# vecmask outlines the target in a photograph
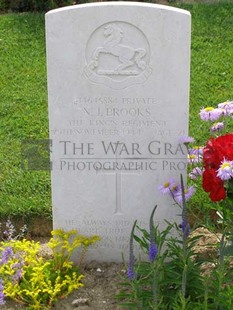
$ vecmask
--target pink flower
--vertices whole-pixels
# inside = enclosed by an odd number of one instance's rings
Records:
[[[170,193],[173,198],[177,195],[176,194],[180,192],[181,190],[181,185],[175,184],[173,184],[175,185],[171,187]]]
[[[220,167],[217,171],[217,177],[218,177],[223,181],[229,180],[229,179],[233,177],[233,161],[229,161],[224,159],[221,163]]]
[[[176,186],[176,183],[174,179],[172,177],[170,180],[166,182],[162,185],[159,186],[158,189],[162,194],[171,194],[171,193]]]
[[[204,121],[214,121],[216,120],[223,115],[224,115],[224,113],[223,109],[219,108],[207,107],[208,108],[203,108],[201,109],[199,114],[201,119]]]
[[[192,180],[196,180],[198,176],[201,176],[202,175],[202,171],[199,167],[195,167],[189,174],[189,176]]]
[[[196,190],[194,186],[190,186],[190,187],[184,190],[185,197],[185,201],[187,201],[192,197]],[[182,198],[182,191],[180,190],[174,195],[174,199],[180,204],[182,204],[183,203]]]
[[[188,156],[188,162],[192,164],[194,163],[198,163],[198,162],[202,161],[203,149],[203,147],[193,147],[195,148],[189,149]]]
[[[187,136],[182,136],[179,138],[179,142],[185,144],[193,143],[195,141],[193,137]]]
[[[225,101],[227,102],[220,103],[218,104],[218,108],[220,108],[224,110],[224,115],[231,115],[233,112],[233,101]]]
[[[220,131],[224,128],[224,123],[222,122],[217,122],[216,124],[215,122],[211,128],[212,133],[213,132]]]
[[[204,147],[202,146],[195,146],[192,148],[192,152],[200,156],[204,155],[203,154]]]
[[[195,154],[190,153],[189,155],[188,153],[188,163],[193,164],[194,163],[198,163],[199,161],[199,157]]]

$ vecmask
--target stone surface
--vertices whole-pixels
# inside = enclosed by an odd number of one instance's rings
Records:
[[[84,305],[88,305],[88,299],[86,298],[77,298],[79,299],[74,299],[72,302],[72,306],[79,307],[83,306]]]
[[[190,234],[190,238],[200,237],[196,240],[194,247],[193,245],[193,250],[195,254],[194,257],[196,259],[205,259],[210,260],[208,259],[216,258],[218,255],[218,246],[217,246],[220,242],[222,237],[222,233],[214,233],[208,230],[208,229],[204,227],[200,227],[196,229]]]
[[[51,248],[47,245],[47,242],[43,242],[41,243],[40,243],[39,256],[43,257],[43,258],[48,260],[53,258],[53,252]]]
[[[110,2],[80,5],[54,10],[46,14],[46,28],[49,106],[50,137],[52,141],[52,192],[54,228],[77,229],[82,233],[89,235],[97,234],[101,236],[101,241],[89,251],[88,260],[121,262],[123,252],[126,260],[128,256],[128,242],[132,224],[136,218],[139,224],[147,228],[150,214],[154,206],[158,205],[155,216],[156,223],[160,224],[162,230],[164,220],[175,221],[180,210],[173,206],[173,201],[159,194],[157,188],[172,176],[179,180],[180,173],[186,173],[186,152],[179,142],[179,136],[187,134],[188,126],[189,79],[190,55],[190,14],[186,11],[160,5],[145,4],[128,2]]]

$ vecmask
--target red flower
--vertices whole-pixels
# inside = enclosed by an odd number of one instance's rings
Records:
[[[217,170],[224,159],[229,160],[233,160],[233,134],[229,134],[215,138],[210,139],[207,143],[206,147],[204,149],[203,161],[205,169],[206,168],[212,168]]]
[[[226,198],[226,191],[224,188],[224,184],[222,180],[217,176],[217,172],[223,160],[233,160],[233,134],[229,134],[215,138],[210,139],[207,143],[206,147],[204,148],[203,161],[205,170],[203,174],[202,186],[205,191],[210,193],[209,196],[212,201],[219,201]]]
[[[214,169],[206,169],[203,173],[202,185],[204,190],[207,192],[210,192],[209,196],[211,200],[216,202],[226,198],[226,192],[223,185],[223,181],[216,175],[216,170]]]

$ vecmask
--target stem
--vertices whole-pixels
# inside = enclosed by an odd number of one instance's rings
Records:
[[[84,246],[84,247],[81,252],[80,255],[79,261],[78,262],[78,266],[81,267],[83,263],[87,250],[87,246]]]
[[[186,263],[183,270],[182,279],[182,284],[181,291],[184,298],[185,298],[186,293],[186,289],[187,275],[187,267],[188,267]]]
[[[186,257],[187,247],[187,232],[189,228],[188,221],[188,215],[186,203],[184,189],[184,187],[183,178],[181,174],[181,180],[182,198],[182,220],[186,225],[185,224],[185,229],[183,233],[183,253],[184,257]]]
[[[188,220],[188,215],[185,197],[184,187],[183,178],[181,174],[181,180],[182,198],[182,222],[184,223],[185,227],[183,234],[183,259],[185,263],[182,275],[182,286],[181,288],[182,296],[185,298],[187,282],[187,271],[188,267],[187,262],[187,239],[189,227]]]
[[[156,270],[154,273],[153,280],[153,300],[154,304],[156,307],[157,309],[158,299],[158,283],[157,279],[158,279]]]
[[[204,306],[203,310],[208,310],[208,284],[205,280],[205,285],[204,300]]]
[[[225,224],[226,226],[226,218],[225,209],[224,207],[222,212],[223,216],[222,228],[223,226],[222,236],[220,242],[219,254],[218,265],[218,295],[220,296],[222,289],[224,277],[224,260],[225,256],[224,253],[225,245],[226,229]],[[218,309],[220,310],[224,309],[223,308],[219,301],[218,304]],[[227,206],[226,207],[227,209]]]
[[[219,266],[221,271],[223,266],[224,260],[224,255],[225,241],[224,243],[225,237],[225,230],[224,228],[220,242],[219,257]],[[224,226],[224,222],[225,222],[223,219],[223,224]]]
[[[222,269],[224,262],[224,256],[225,258],[224,251],[225,245],[226,229],[227,219],[227,215],[225,211],[227,209],[228,205],[227,204],[223,207],[222,216],[222,220],[223,218],[222,225],[223,229],[222,232],[222,236],[220,241],[219,256],[219,267]]]

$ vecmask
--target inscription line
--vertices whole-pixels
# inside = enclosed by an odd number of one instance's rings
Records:
[[[183,160],[186,158],[182,157],[166,157],[164,158],[158,157],[150,158],[152,157],[146,158],[147,157],[137,158],[132,158],[126,157],[128,158],[121,158],[121,160],[156,160]],[[98,158],[94,157],[77,157],[71,158],[63,157],[59,159],[70,160],[91,160],[95,159],[96,160],[116,160],[116,158],[110,157],[111,158],[103,157]]]

